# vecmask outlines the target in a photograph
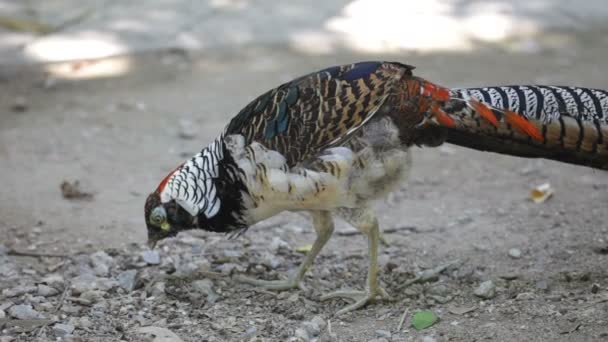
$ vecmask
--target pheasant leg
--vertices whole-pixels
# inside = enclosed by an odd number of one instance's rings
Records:
[[[235,277],[237,281],[261,287],[268,290],[275,290],[279,291],[292,289],[295,288],[303,289],[301,283],[306,271],[313,265],[314,260],[331,236],[334,230],[334,226],[330,212],[324,211],[317,211],[312,213],[313,225],[317,235],[316,239],[313,244],[311,249],[307,254],[304,260],[294,275],[288,279],[284,280],[277,280],[271,281],[254,279],[244,276]]]
[[[390,298],[384,289],[378,285],[378,272],[377,261],[379,237],[379,232],[377,220],[369,211],[362,214],[357,212],[357,219],[364,219],[364,222],[356,222],[360,224],[353,224],[368,237],[369,265],[367,279],[367,285],[365,291],[338,291],[330,293],[321,297],[322,301],[335,298],[343,298],[354,302],[340,310],[335,314],[340,315],[361,308],[369,303],[379,296],[385,299]]]

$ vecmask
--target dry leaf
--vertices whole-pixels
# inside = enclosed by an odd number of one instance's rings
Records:
[[[554,194],[554,190],[553,189],[549,183],[544,183],[532,189],[530,193],[530,199],[531,199],[536,203],[542,203],[546,201],[548,199]]]
[[[60,186],[62,193],[63,197],[67,199],[82,199],[89,200],[93,198],[93,194],[88,192],[82,191],[80,188],[80,184],[78,180],[73,182],[63,181]]]
[[[306,253],[310,252],[312,248],[312,244],[306,244],[308,245],[303,245],[295,248],[296,252],[301,253]]]

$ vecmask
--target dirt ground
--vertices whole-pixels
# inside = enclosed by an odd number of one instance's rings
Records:
[[[564,84],[608,88],[607,45],[602,31],[551,37],[533,53],[517,53],[504,46],[480,46],[471,54],[355,55],[346,51],[324,57],[312,56],[270,46],[192,54],[177,50],[100,61],[53,66],[54,75],[42,66],[7,66],[0,68],[0,218],[0,287],[0,341],[12,340],[133,341],[149,339],[137,330],[142,326],[166,327],[185,341],[285,341],[293,337],[308,341],[608,341],[608,177],[604,172],[542,160],[528,160],[472,151],[452,146],[415,150],[413,172],[409,181],[376,207],[389,244],[380,251],[381,280],[394,301],[375,303],[344,317],[332,316],[344,303],[338,300],[319,302],[319,295],[334,289],[363,287],[367,265],[365,240],[342,223],[306,278],[306,289],[275,294],[236,283],[229,274],[243,272],[270,280],[295,269],[303,255],[295,250],[315,239],[308,220],[296,214],[285,214],[254,227],[236,240],[206,232],[183,235],[162,245],[159,261],[144,259],[145,234],[143,200],[165,174],[216,136],[234,113],[256,95],[291,78],[330,65],[370,59],[396,60],[417,66],[417,74],[447,86],[537,83]],[[430,281],[397,290],[417,272],[456,260],[460,260]],[[409,323],[413,312],[430,308],[441,320],[429,328],[418,332]],[[62,198],[60,183],[78,181],[92,197],[79,200]],[[527,199],[531,187],[549,182],[556,195],[539,205]],[[12,319],[19,304],[31,305],[41,323]],[[87,79],[95,72],[123,63],[130,65],[125,74]],[[496,286],[496,295],[485,300],[474,295],[475,288],[488,279]],[[176,271],[184,279],[152,281],[156,276]],[[397,330],[404,311],[406,318],[401,330]],[[137,274],[133,284],[128,284],[129,276]],[[22,254],[58,254],[37,257]],[[51,295],[43,285],[57,289]]]

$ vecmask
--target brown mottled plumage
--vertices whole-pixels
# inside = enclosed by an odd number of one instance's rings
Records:
[[[301,77],[269,91],[255,99],[234,117],[220,137],[168,175],[148,198],[145,210],[149,241],[152,247],[159,240],[176,234],[182,230],[197,228],[221,232],[241,232],[251,225],[286,210],[309,211],[318,237],[297,272],[288,280],[264,281],[241,277],[242,281],[278,291],[299,287],[303,276],[333,232],[332,216],[340,216],[368,237],[369,267],[365,291],[338,292],[321,298],[346,298],[355,301],[338,313],[353,310],[386,293],[378,286],[377,273],[378,223],[370,204],[396,187],[407,175],[411,163],[408,148],[413,145],[437,146],[446,141],[475,148],[525,156],[544,157],[595,167],[607,167],[608,99],[604,91],[564,87],[496,87],[477,89],[448,90],[412,75],[413,67],[404,64],[384,62],[364,62],[329,68]]]

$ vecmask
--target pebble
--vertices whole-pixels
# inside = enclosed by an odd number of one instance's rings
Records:
[[[424,336],[422,340],[422,342],[437,342],[436,338],[432,336]]]
[[[548,291],[549,289],[549,282],[548,284],[547,280],[541,280],[536,283],[536,288],[539,290],[544,291]]]
[[[63,276],[62,276],[58,274],[51,274],[42,278],[41,282],[47,285],[57,288],[63,288],[65,282]]]
[[[130,292],[134,290],[136,286],[136,281],[137,271],[135,270],[128,270],[120,273],[116,278],[118,282],[120,287],[124,289],[125,291]]]
[[[490,299],[495,297],[496,293],[496,288],[494,283],[490,280],[482,282],[474,291],[474,294],[478,297],[485,299]]]
[[[531,300],[535,298],[535,297],[534,293],[528,292],[521,292],[523,293],[519,293],[516,297],[516,300],[521,301],[527,300]]]
[[[110,271],[110,267],[113,265],[114,261],[112,257],[103,251],[99,251],[90,255],[91,264],[96,275],[101,276],[108,276]]]
[[[91,290],[85,292],[80,295],[80,298],[87,301],[91,303],[97,303],[103,300],[105,292],[96,290]]]
[[[39,296],[48,297],[57,295],[59,292],[58,290],[54,288],[47,285],[41,284],[39,284],[37,289],[37,293]]]
[[[113,279],[96,277],[95,275],[90,274],[86,273],[88,274],[83,274],[72,279],[71,288],[75,294],[78,294],[93,290],[98,290],[107,291],[119,285],[117,281]]]
[[[192,288],[201,293],[207,296],[207,302],[208,302],[212,304],[216,302],[220,297],[213,289],[213,282],[209,279],[204,279],[200,280],[197,280],[192,283]]]
[[[392,337],[392,335],[389,331],[385,330],[376,330],[375,332],[378,337],[382,337],[388,339],[389,341]]]
[[[275,255],[271,253],[264,253],[263,258],[262,256],[261,264],[265,265],[271,269],[275,269],[279,267],[282,263],[280,259]]]
[[[152,265],[156,265],[160,264],[161,261],[159,252],[155,250],[146,250],[146,251],[141,252],[142,258],[147,264]]]
[[[73,325],[69,324],[64,324],[58,323],[53,326],[53,331],[57,337],[63,337],[70,334],[74,331],[75,327]]]
[[[32,305],[21,304],[19,305],[15,305],[9,308],[9,314],[12,318],[23,320],[44,318],[42,314],[33,309]]]
[[[275,236],[271,242],[270,245],[270,250],[276,253],[283,251],[291,250],[291,246],[287,242],[280,238]]]
[[[37,287],[35,286],[18,286],[10,289],[6,289],[2,291],[2,295],[7,298],[16,297],[23,295],[27,293],[33,293],[37,291]]]
[[[19,96],[14,99],[12,106],[11,104],[11,109],[15,112],[23,112],[27,111],[28,107],[28,104],[26,98],[22,96]]]
[[[6,316],[6,312],[5,314],[4,310],[0,310],[0,319],[4,319]]]
[[[511,248],[510,250],[509,248],[508,255],[512,258],[517,259],[521,258],[522,254],[521,250],[517,248]]]

